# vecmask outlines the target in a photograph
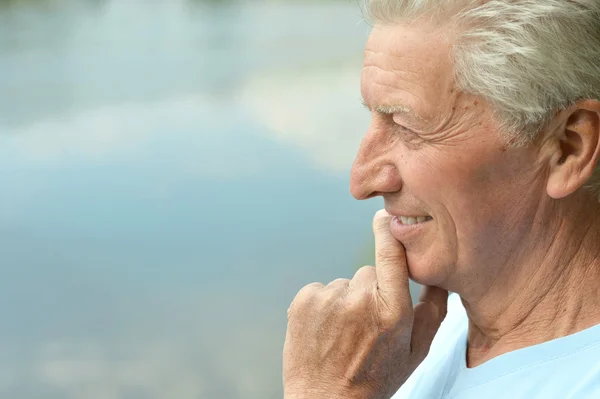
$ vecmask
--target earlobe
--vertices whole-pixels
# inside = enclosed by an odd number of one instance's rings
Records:
[[[600,102],[592,100],[586,100],[578,103],[570,110],[566,121],[561,124],[561,128],[557,131],[555,137],[554,153],[551,158],[550,171],[547,187],[547,192],[550,197],[557,199],[566,197],[585,185],[592,175],[600,157]]]

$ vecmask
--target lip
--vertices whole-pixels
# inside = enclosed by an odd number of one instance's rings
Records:
[[[424,222],[414,224],[410,225],[406,225],[401,222],[398,216],[393,216],[393,217],[390,223],[390,229],[391,233],[398,241],[403,242],[408,241],[417,237],[422,234],[425,228],[429,225],[432,220],[431,219]]]

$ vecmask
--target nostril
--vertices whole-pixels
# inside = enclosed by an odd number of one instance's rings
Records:
[[[369,194],[363,199],[369,199],[374,198],[379,196],[383,196],[383,193],[379,192],[373,192]]]
[[[351,181],[350,188],[350,192],[353,197],[358,200],[365,200],[373,198],[382,195],[382,193],[377,191],[373,191],[371,186],[372,186],[369,182],[365,180],[365,181],[358,183]]]
[[[360,200],[364,200],[390,193],[397,192],[401,190],[403,184],[398,170],[393,164],[389,163],[383,164],[379,162],[365,165],[355,164],[352,171],[350,185],[350,191],[354,198]]]

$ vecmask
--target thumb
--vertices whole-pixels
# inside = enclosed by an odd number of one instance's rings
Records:
[[[432,341],[447,313],[447,308],[448,292],[441,288],[430,286],[425,286],[422,291],[419,299],[419,303],[414,307],[414,315],[412,339],[412,351],[418,353],[418,356],[424,358],[428,354]]]

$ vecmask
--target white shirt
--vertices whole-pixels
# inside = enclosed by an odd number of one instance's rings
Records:
[[[501,355],[477,367],[470,369],[466,367],[466,350],[468,321],[465,310],[458,295],[451,294],[448,301],[448,313],[434,339],[428,356],[392,399],[498,399],[502,398],[519,399],[535,399],[600,398],[600,325],[595,326],[571,335]]]

